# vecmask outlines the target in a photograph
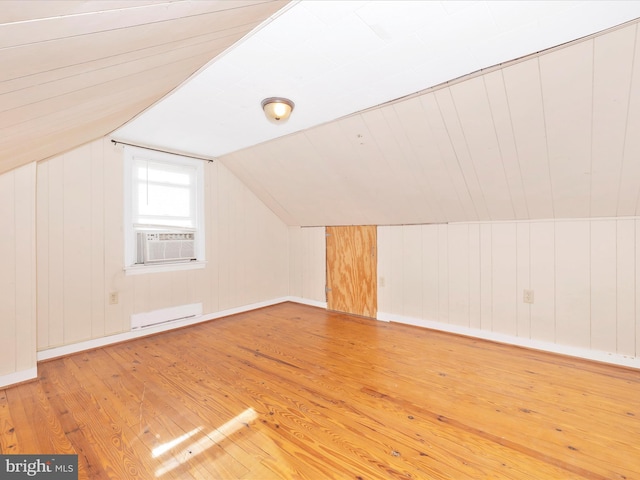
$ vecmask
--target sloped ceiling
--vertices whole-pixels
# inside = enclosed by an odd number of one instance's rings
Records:
[[[114,133],[117,140],[220,159],[289,225],[401,224],[631,215],[637,214],[640,179],[640,70],[637,19],[640,15],[640,2],[417,2],[383,1],[345,2],[304,1],[295,4],[266,27],[250,35],[175,92]],[[268,96],[287,96],[297,103],[289,123],[277,127],[264,120],[259,103]]]
[[[292,225],[401,224],[640,215],[640,29],[637,21],[601,35],[462,79],[414,96],[224,156],[220,159],[258,194],[284,220]]]
[[[134,144],[218,159],[248,185],[274,212],[290,225],[396,224],[639,215],[640,209],[640,86],[639,1],[306,1],[296,2],[185,0],[43,1],[2,1],[0,17],[0,173],[31,161],[44,159],[111,132],[113,138]],[[288,96],[297,103],[289,123],[277,127],[265,121],[258,105],[267,96]]]
[[[0,7],[0,173],[30,162],[46,158],[108,134],[131,119],[171,91],[214,58],[284,6],[286,1],[249,0],[219,1],[145,0],[20,0],[16,1],[2,0]]]

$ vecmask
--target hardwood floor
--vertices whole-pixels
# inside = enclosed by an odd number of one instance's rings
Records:
[[[80,479],[538,479],[640,479],[640,372],[400,325],[359,318],[288,303],[39,364],[39,380],[0,391],[0,449],[2,453],[78,453]]]

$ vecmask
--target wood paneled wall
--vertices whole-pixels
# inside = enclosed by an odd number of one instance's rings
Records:
[[[325,303],[326,264],[325,227],[289,227],[289,295],[308,300]]]
[[[123,270],[123,174],[122,147],[113,145],[107,138],[87,145],[37,165],[37,213],[38,350],[67,345],[130,330],[130,315],[191,303],[202,303],[205,315],[288,295],[288,228],[232,174],[218,162],[206,164],[205,193],[206,252],[207,264],[205,269],[126,276]],[[107,299],[110,292],[119,292],[119,303],[111,306]]]
[[[8,380],[20,381],[32,376],[26,373],[36,368],[36,327],[35,224],[35,163],[0,175],[0,223],[2,230],[0,237],[0,385],[4,375]]]
[[[640,219],[612,218],[608,219],[481,223],[378,227],[379,311],[402,317],[432,321],[563,346],[634,357],[640,357],[640,311],[636,307],[640,298]],[[534,290],[534,304],[523,303],[524,289]]]

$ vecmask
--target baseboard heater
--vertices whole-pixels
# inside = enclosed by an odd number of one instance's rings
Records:
[[[167,308],[141,313],[131,315],[131,326],[132,330],[148,327],[202,315],[203,311],[202,303],[196,303],[194,304],[190,304]]]

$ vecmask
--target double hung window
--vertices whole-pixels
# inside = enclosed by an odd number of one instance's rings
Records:
[[[126,146],[125,151],[125,266],[128,271],[143,271],[188,268],[193,268],[204,261],[203,180],[204,170],[203,161],[151,150]]]

